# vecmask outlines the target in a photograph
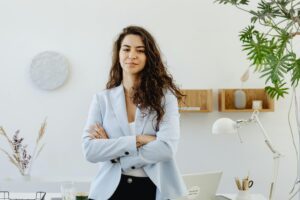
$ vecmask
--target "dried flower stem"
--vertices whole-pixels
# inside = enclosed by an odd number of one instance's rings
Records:
[[[22,171],[20,166],[18,162],[18,161],[15,160],[14,157],[11,156],[8,152],[1,148],[0,147],[0,151],[1,151],[7,155],[11,163],[15,165],[23,176],[23,171]]]
[[[23,176],[23,172],[24,173],[20,164],[20,155],[17,153],[13,154],[13,157],[10,156],[7,152],[8,151],[4,151],[2,148],[1,150],[8,155],[11,162],[17,166],[17,167],[20,171]],[[4,127],[0,127],[0,130],[2,134],[7,140],[12,150],[14,150],[14,147],[12,142],[7,135],[4,129],[2,128]]]
[[[36,143],[32,156],[28,154],[26,149],[28,145],[23,145],[24,138],[19,138],[18,133],[19,135],[19,130],[16,131],[11,140],[10,138],[9,138],[4,129],[0,125],[0,135],[3,135],[6,139],[13,153],[11,154],[10,154],[5,150],[1,148],[0,149],[3,153],[7,155],[11,163],[16,166],[22,175],[30,174],[31,167],[33,162],[38,156],[42,150],[44,146],[44,143],[39,149],[37,153],[37,151],[39,144],[45,133],[46,125],[46,119],[45,119],[41,126],[36,142]]]
[[[31,171],[33,160],[35,160],[40,153],[44,145],[40,148],[37,154],[36,156],[36,154],[39,143],[43,137],[44,136],[47,123],[46,124],[47,117],[42,124],[40,129],[39,132],[38,137],[36,141],[36,143],[32,156],[33,159],[31,163],[30,161],[28,172],[29,174]]]

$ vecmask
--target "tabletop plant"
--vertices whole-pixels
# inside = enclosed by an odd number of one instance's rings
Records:
[[[33,163],[33,162],[39,155],[43,148],[45,144],[41,145],[40,143],[45,133],[46,125],[46,119],[42,124],[39,130],[38,137],[37,136],[35,147],[32,154],[31,154],[27,151],[27,147],[28,147],[24,142],[24,138],[19,136],[20,131],[18,130],[13,134],[12,138],[9,137],[5,131],[3,127],[0,127],[0,136],[3,136],[7,141],[11,149],[11,151],[4,150],[4,149],[0,147],[0,151],[2,151],[8,158],[11,163],[18,169],[22,176],[30,176],[31,167]]]
[[[265,79],[265,90],[271,97],[276,99],[283,98],[291,91],[293,91],[293,100],[295,101],[296,123],[297,121],[298,134],[300,137],[300,120],[298,117],[298,113],[300,113],[300,107],[298,107],[299,96],[296,93],[296,89],[299,83],[300,75],[300,59],[296,51],[295,44],[297,41],[295,39],[300,36],[300,0],[259,0],[255,1],[245,0],[216,0],[214,1],[220,4],[228,4],[234,6],[244,12],[247,12],[250,16],[249,24],[240,32],[239,38],[242,44],[243,49],[242,50],[246,52],[250,65],[254,70],[256,72],[260,74],[260,78]],[[298,172],[296,181],[292,190],[290,200],[300,191],[300,171],[299,158],[297,158]],[[297,148],[295,148],[296,154],[299,156]],[[299,52],[299,43],[297,49]],[[300,146],[300,138],[299,140],[299,148]],[[294,189],[298,186],[297,190]]]

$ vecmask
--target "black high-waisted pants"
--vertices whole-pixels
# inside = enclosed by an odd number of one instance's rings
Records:
[[[120,182],[118,186],[113,194],[109,199],[110,200],[155,200],[156,194],[156,187],[152,181],[147,177],[137,177],[125,175],[122,174]]]

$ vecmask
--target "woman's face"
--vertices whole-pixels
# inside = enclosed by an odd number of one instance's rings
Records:
[[[131,34],[125,36],[121,44],[121,47],[119,53],[119,61],[124,73],[135,75],[142,71],[144,69],[146,62],[145,47],[140,36]]]

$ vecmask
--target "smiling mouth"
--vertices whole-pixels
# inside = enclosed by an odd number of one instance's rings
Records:
[[[125,63],[128,65],[137,65],[137,63]]]

